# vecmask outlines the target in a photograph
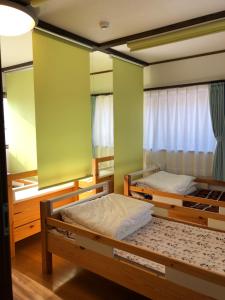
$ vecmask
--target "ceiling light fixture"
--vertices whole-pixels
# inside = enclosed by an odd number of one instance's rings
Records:
[[[167,44],[181,41],[214,33],[225,31],[225,21],[224,19],[222,20],[216,21],[208,23],[179,30],[156,36],[134,41],[127,43],[128,49],[129,47],[131,51],[135,51],[154,47]]]
[[[37,23],[38,20],[33,11],[31,7],[32,6],[24,6],[14,2],[6,0],[0,0],[0,36],[14,36],[23,34],[33,29]]]

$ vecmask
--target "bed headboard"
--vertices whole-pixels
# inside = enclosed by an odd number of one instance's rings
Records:
[[[105,162],[109,161],[113,161],[114,160],[114,156],[107,156],[105,157],[93,158],[92,161],[92,170],[93,174],[95,177],[99,177],[99,164]]]
[[[67,193],[63,195],[44,201],[45,203],[48,202],[50,206],[50,215],[56,214],[63,208],[75,205],[96,199],[105,195],[109,194],[109,186],[110,182],[109,181],[105,181],[85,188],[82,188],[70,193]],[[63,200],[74,197],[86,192],[91,191],[91,190],[95,190],[97,191],[96,194],[92,195],[91,196],[74,202],[55,208],[54,209],[54,204],[55,204],[62,201]]]

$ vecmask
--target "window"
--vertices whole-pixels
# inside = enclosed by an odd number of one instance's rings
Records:
[[[110,95],[103,96],[98,96],[92,101],[96,102],[94,103],[93,114],[93,146],[96,147],[113,147],[114,145],[113,119],[113,97],[114,96]]]
[[[144,149],[148,151],[159,151],[163,150],[170,151],[179,151],[188,152],[192,151],[197,152],[214,152],[216,144],[216,141],[212,129],[209,102],[209,85],[200,85],[181,88],[174,88],[145,92],[144,107]]]

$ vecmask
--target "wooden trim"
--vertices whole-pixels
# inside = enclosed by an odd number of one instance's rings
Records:
[[[91,72],[90,75],[93,76],[91,75],[96,75],[108,73],[112,73],[113,72],[112,68],[111,70],[100,71],[96,72]]]
[[[13,189],[12,182],[12,178],[11,180],[8,174],[7,179],[8,198],[8,202],[9,216],[9,223],[10,241],[10,247],[11,257],[14,257],[15,255],[15,245],[14,228],[14,206],[13,204],[14,200]]]
[[[151,200],[151,204],[152,203],[157,207],[163,208],[179,212],[183,212],[188,217],[192,217],[194,216],[200,218],[198,219],[205,218],[211,218],[215,220],[219,220],[225,222],[225,215],[222,215],[222,214],[205,211],[199,210],[193,208],[189,208],[180,206],[172,205],[174,204],[169,204],[158,201]]]
[[[149,63],[139,59],[131,56],[127,54],[123,53],[111,48],[108,48],[104,50],[104,52],[113,56],[117,57],[126,61],[131,62],[144,67],[149,65]],[[99,48],[98,51],[101,51],[101,48]]]
[[[104,157],[94,158],[94,160],[98,163],[109,161],[114,160],[114,156],[106,156]]]
[[[50,216],[51,212],[51,208],[50,201],[45,201],[47,202],[42,202],[40,203],[41,221],[41,234],[42,254],[42,269],[43,273],[47,274],[51,274],[52,272],[52,252],[51,254],[48,250],[48,234],[46,221],[49,216]]]
[[[131,41],[142,39],[156,35],[162,34],[181,29],[196,25],[202,24],[202,23],[214,21],[216,20],[225,18],[225,11],[220,11],[214,13],[198,17],[183,21],[172,24],[165,26],[148,30],[143,32],[126,36],[105,42],[100,44],[99,46],[99,50],[102,49],[106,49],[110,47],[113,47],[124,44]]]
[[[175,218],[170,216],[168,217],[161,216],[157,216],[153,214],[153,216],[156,216],[157,218],[164,219],[170,221],[176,222],[178,223],[185,224],[195,227],[206,229],[207,229],[209,228],[205,225],[199,224],[200,223],[195,223],[190,221],[178,219]],[[210,228],[211,231],[220,232],[224,233],[224,230],[214,228]]]
[[[11,226],[9,219],[11,214],[9,205],[8,204],[7,176],[7,164],[6,164],[5,137],[3,99],[3,91],[2,72],[0,74],[0,254],[0,290],[1,298],[9,300],[13,299],[12,290],[11,267],[10,246],[11,248],[11,236],[10,232]],[[0,68],[2,71],[1,65],[1,48],[0,51]]]
[[[200,82],[196,82],[181,84],[174,85],[162,86],[155,87],[149,88],[145,88],[144,91],[148,91],[159,90],[166,89],[179,88],[191,86],[200,85],[210,84],[217,83],[225,83],[225,79],[219,79],[221,80],[216,80]]]
[[[29,61],[24,63],[8,66],[9,67],[5,67],[1,69],[3,73],[4,72],[8,72],[15,71],[22,69],[29,68],[33,66],[33,61]]]
[[[113,93],[111,92],[107,92],[109,93],[101,93],[91,94],[91,96],[96,96],[94,97],[101,96],[113,95]]]
[[[172,62],[183,60],[191,59],[201,57],[213,55],[224,53],[225,53],[225,49],[223,49],[221,50],[209,52],[198,54],[187,56],[181,57],[170,59],[158,61],[152,62],[149,63],[149,66],[160,64],[162,64]]]
[[[221,186],[225,187],[225,181],[222,181],[211,178],[205,177],[200,177],[198,178],[197,178],[193,181],[200,183],[207,183],[208,185],[212,185]]]
[[[127,176],[124,176],[124,194],[125,196],[129,196],[129,188],[131,184],[131,179],[129,175],[125,175]]]
[[[47,225],[67,230],[78,235],[80,235],[102,244],[116,248],[147,259],[152,260],[156,262],[175,269],[179,271],[186,272],[194,276],[225,286],[225,276],[218,274],[214,272],[205,270],[205,269],[194,266],[181,261],[170,257],[170,258],[166,256],[153,251],[148,250],[138,246],[126,243],[127,242],[117,240],[84,228],[67,223],[54,218],[48,217],[46,221]]]

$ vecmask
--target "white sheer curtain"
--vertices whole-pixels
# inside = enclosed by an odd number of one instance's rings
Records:
[[[191,174],[199,176],[211,176],[212,168],[213,153],[215,149],[216,141],[212,129],[209,104],[209,89],[208,85],[200,85],[198,86],[192,86],[184,88],[158,90],[145,92],[144,107],[144,144],[145,158],[144,163],[145,167],[153,163],[160,165],[164,169],[170,172]]]
[[[94,156],[97,157],[109,156],[114,154],[114,141],[113,118],[113,96],[111,95],[96,96],[93,111],[93,138]],[[105,163],[105,166],[109,166],[109,163]]]

